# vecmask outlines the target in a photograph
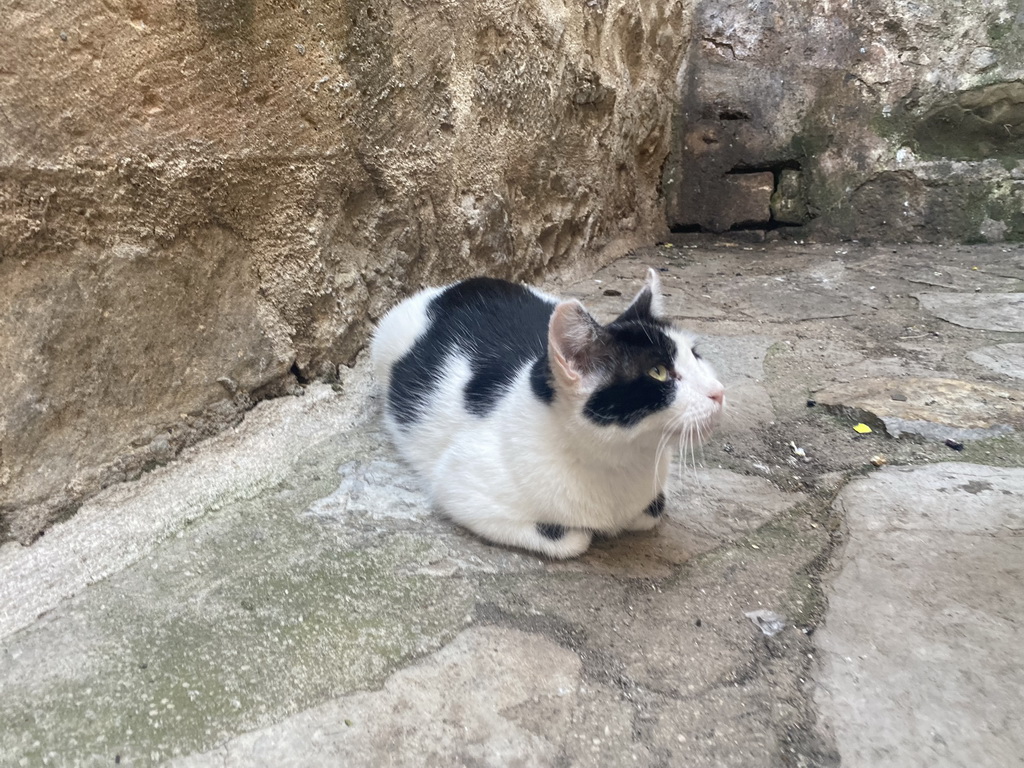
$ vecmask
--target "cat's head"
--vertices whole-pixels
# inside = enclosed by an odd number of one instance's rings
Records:
[[[660,283],[656,271],[649,270],[646,284],[623,313],[611,323],[602,326],[576,299],[558,304],[551,317],[548,335],[549,359],[555,388],[585,422],[612,432],[675,434],[701,438],[712,429],[724,406],[723,389],[710,365],[693,348],[693,337],[676,328],[663,313]]]

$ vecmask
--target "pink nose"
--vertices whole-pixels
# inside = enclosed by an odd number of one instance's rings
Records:
[[[717,389],[708,394],[709,398],[716,402],[721,407],[724,403],[724,391],[721,389]]]

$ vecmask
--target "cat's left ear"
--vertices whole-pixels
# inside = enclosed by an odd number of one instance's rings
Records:
[[[603,329],[599,322],[576,299],[558,303],[553,312],[549,323],[548,342],[551,368],[556,380],[572,390],[578,390],[583,383],[584,378],[598,367],[600,358],[599,343]]]
[[[656,271],[649,268],[646,283],[626,310],[617,318],[616,322],[631,320],[648,320],[661,318],[664,309],[662,300],[660,280]]]

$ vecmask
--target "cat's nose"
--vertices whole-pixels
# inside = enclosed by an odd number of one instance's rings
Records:
[[[716,402],[720,408],[724,403],[724,389],[718,388],[709,393],[709,398]]]

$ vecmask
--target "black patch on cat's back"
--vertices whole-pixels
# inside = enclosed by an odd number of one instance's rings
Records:
[[[427,306],[428,328],[408,353],[396,362],[392,372],[388,403],[399,424],[412,423],[428,402],[449,357],[454,353],[469,359],[473,374],[464,391],[465,406],[468,412],[482,417],[492,410],[515,376],[528,363],[536,360],[530,374],[531,389],[542,402],[550,403],[554,396],[546,357],[548,324],[555,305],[522,286],[491,278],[474,278],[452,285],[433,299]]]

